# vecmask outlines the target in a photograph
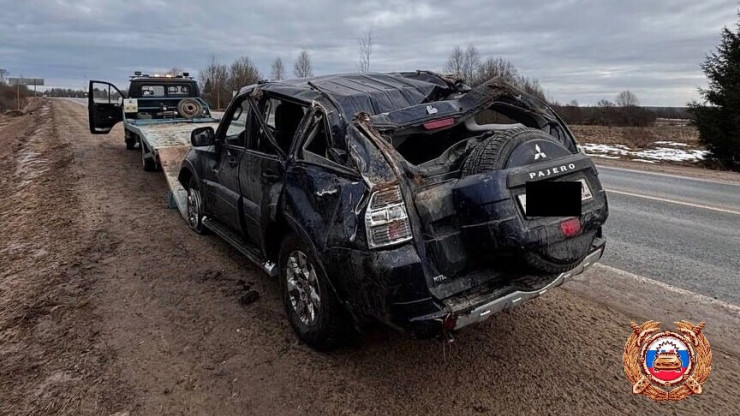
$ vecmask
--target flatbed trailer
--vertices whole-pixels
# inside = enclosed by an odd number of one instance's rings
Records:
[[[213,118],[195,119],[189,121],[177,120],[126,120],[123,127],[132,134],[136,134],[141,143],[142,161],[145,157],[156,160],[156,165],[164,174],[171,193],[169,200],[173,201],[183,218],[187,219],[187,212],[186,203],[187,193],[178,180],[181,162],[191,146],[191,132],[196,128],[210,126],[216,129],[218,125],[218,120]]]

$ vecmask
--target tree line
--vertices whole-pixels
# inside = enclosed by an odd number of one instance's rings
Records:
[[[213,108],[222,109],[242,87],[253,84],[265,78],[251,59],[245,56],[235,59],[230,65],[219,63],[213,55],[208,65],[199,71],[198,78],[202,96]],[[304,49],[298,55],[293,65],[293,75],[297,78],[305,78],[314,76],[311,58],[308,51]],[[286,78],[286,69],[281,57],[276,57],[271,64],[270,80],[278,81]]]
[[[628,90],[620,92],[613,101],[603,99],[599,100],[595,106],[579,106],[576,100],[566,104],[561,104],[556,102],[550,103],[554,110],[569,124],[646,127],[654,124],[659,113],[639,106],[639,100],[636,95]]]

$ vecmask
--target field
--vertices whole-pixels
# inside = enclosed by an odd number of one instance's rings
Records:
[[[621,127],[576,125],[571,127],[582,149],[598,160],[631,161],[647,164],[671,164],[688,166],[711,167],[706,160],[707,152],[699,141],[698,132],[695,127],[688,125],[681,125],[657,124],[650,127]]]

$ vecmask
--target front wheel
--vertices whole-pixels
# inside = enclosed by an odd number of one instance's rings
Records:
[[[279,259],[280,275],[284,305],[291,325],[300,339],[310,346],[318,350],[329,350],[340,345],[348,333],[349,327],[346,314],[329,284],[328,280],[309,247],[296,236],[290,233],[282,242]]]

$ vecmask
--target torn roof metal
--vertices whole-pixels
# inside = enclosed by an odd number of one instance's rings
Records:
[[[419,72],[349,74],[331,75],[309,78],[270,82],[259,84],[260,89],[294,98],[310,103],[314,101],[324,101],[323,94],[311,85],[316,86],[331,97],[338,105],[345,118],[349,120],[360,111],[373,115],[392,111],[426,102],[439,100],[457,90],[454,83],[440,75],[429,72]],[[254,87],[249,86],[242,89],[242,93]]]

